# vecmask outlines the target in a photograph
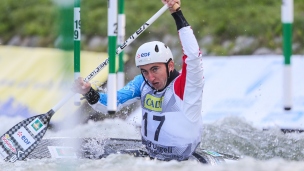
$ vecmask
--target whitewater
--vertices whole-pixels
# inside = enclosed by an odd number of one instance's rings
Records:
[[[20,171],[25,170],[101,170],[161,170],[173,170],[184,171],[188,170],[225,171],[246,170],[251,171],[285,171],[289,170],[298,171],[303,170],[304,166],[304,134],[296,133],[283,134],[278,127],[265,131],[256,128],[244,118],[236,117],[227,117],[208,124],[204,124],[204,131],[202,135],[202,142],[199,148],[202,148],[241,156],[242,159],[213,166],[209,165],[204,165],[195,161],[186,161],[180,162],[174,161],[164,162],[147,158],[137,158],[127,155],[122,155],[112,154],[106,158],[97,160],[83,159],[33,159],[25,161],[18,161],[14,163],[4,162],[0,162],[0,170],[16,170]],[[95,122],[91,121],[86,124],[80,125],[56,132],[48,130],[44,138],[61,137],[87,137],[110,138],[125,138],[140,139],[139,129],[136,123],[120,119],[105,119],[107,120]],[[5,124],[1,128],[0,133],[3,134],[12,126],[12,123],[18,123],[21,118],[13,118],[1,117],[1,122]]]
[[[124,170],[153,170],[166,171],[170,170],[179,171],[199,170],[210,171],[234,171],[238,170],[257,171],[299,171],[304,169],[304,133],[283,133],[280,128],[296,128],[303,129],[304,117],[304,82],[302,74],[304,70],[304,56],[294,56],[292,61],[293,83],[293,107],[291,111],[282,111],[282,76],[283,60],[281,56],[256,57],[248,56],[233,57],[206,58],[204,63],[206,83],[204,88],[202,117],[204,122],[204,129],[201,140],[200,148],[240,156],[241,160],[231,161],[217,165],[204,165],[195,161],[185,161],[181,162],[173,161],[165,162],[143,158],[137,158],[127,155],[121,155],[113,154],[105,158],[97,160],[83,159],[33,159],[12,163],[0,161],[0,170],[14,171],[41,170],[47,171],[62,170],[105,170],[109,171]],[[110,118],[98,122],[90,121],[86,124],[70,124],[75,115],[70,114],[61,121],[62,125],[56,130],[48,130],[43,138],[68,137],[87,138],[91,137],[102,138],[117,138],[140,139],[140,110],[135,110],[126,114],[128,119]],[[0,135],[2,135],[13,126],[26,118],[19,116],[0,115]],[[70,113],[65,109],[59,109],[64,113]],[[60,116],[60,112],[54,115]]]

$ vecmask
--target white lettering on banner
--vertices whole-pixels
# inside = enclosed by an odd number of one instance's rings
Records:
[[[13,136],[20,146],[25,150],[29,148],[35,141],[33,138],[24,127],[22,127],[14,133]]]
[[[39,118],[36,118],[36,119],[32,121],[28,126],[27,124],[27,128],[31,131],[31,133],[35,136],[45,128],[45,126]]]
[[[2,147],[0,147],[0,158],[1,160],[5,159],[8,155]]]

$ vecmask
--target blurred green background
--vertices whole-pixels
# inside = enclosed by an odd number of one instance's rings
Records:
[[[233,55],[254,54],[260,48],[265,48],[272,53],[279,54],[282,44],[281,1],[277,0],[182,0],[182,11],[195,32],[201,46],[207,55]],[[56,41],[58,38],[60,18],[62,18],[53,0],[1,0],[0,11],[0,41],[2,45],[32,46],[47,47],[56,47]],[[107,41],[107,0],[81,0],[81,14],[82,50],[101,51],[106,51],[107,47],[107,43],[101,43],[95,48],[90,47],[90,41],[95,37]],[[147,1],[139,0],[125,0],[126,28],[126,39],[130,36],[145,22],[163,6],[160,0]],[[176,27],[174,22],[171,17],[169,12],[166,12],[146,31],[132,44],[131,48],[136,46],[151,39],[157,39],[163,41],[176,41]],[[294,0],[294,9],[293,48],[295,54],[299,54],[304,53],[303,47],[304,43],[304,0]],[[12,39],[17,37],[22,42],[27,38],[31,38],[37,40],[31,45],[24,43],[12,43]],[[248,46],[237,48],[238,44],[246,44],[247,41]],[[132,49],[131,56],[136,49]]]

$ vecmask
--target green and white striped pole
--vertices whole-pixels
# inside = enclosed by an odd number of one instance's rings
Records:
[[[124,10],[124,1],[126,0],[119,0],[118,15],[118,37],[117,42],[118,46],[119,46],[123,45],[125,37],[125,26],[126,24]],[[119,55],[119,66],[117,76],[117,89],[119,89],[123,88],[124,84],[125,77],[124,72],[124,59],[123,61],[124,56],[124,52],[122,51]]]
[[[283,25],[283,43],[284,65],[283,89],[283,100],[284,110],[291,110],[292,106],[292,76],[291,65],[292,45],[292,34],[293,14],[294,13],[293,8],[294,10],[293,3],[294,4],[293,0],[282,0],[282,8],[281,17]]]
[[[80,75],[80,49],[81,31],[81,27],[80,10],[80,0],[74,0],[74,79],[77,79]],[[78,106],[81,104],[80,101],[80,94],[77,94],[75,95],[74,104]]]
[[[117,108],[117,85],[116,80],[117,82],[116,73],[116,56],[117,26],[117,0],[108,0],[108,46],[109,66],[109,72],[107,86],[107,95],[108,93],[107,100],[107,109],[109,114],[113,114],[116,112]]]
[[[72,51],[73,47],[73,31],[72,33],[73,27],[72,23],[73,13],[73,0],[64,0],[66,1],[58,0],[53,0],[53,1],[57,6],[58,4],[59,12],[59,32],[60,38],[59,36],[58,44],[59,48],[65,51]],[[64,55],[68,56],[67,54]]]

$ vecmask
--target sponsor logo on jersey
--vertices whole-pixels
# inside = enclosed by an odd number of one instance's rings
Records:
[[[1,160],[5,159],[8,155],[4,149],[0,146],[0,158]]]
[[[150,110],[158,112],[162,111],[162,103],[163,97],[160,98],[152,96],[153,95],[147,94],[144,101],[144,107]]]
[[[13,134],[14,139],[18,142],[19,145],[25,150],[29,148],[35,141],[33,138],[27,131],[24,127],[21,127],[20,129]]]
[[[5,135],[1,137],[1,139],[5,148],[10,151],[14,153],[15,153],[17,152],[15,146],[15,145],[11,138],[8,134],[5,134]]]
[[[32,132],[34,136],[35,134],[35,136],[45,128],[45,126],[38,117],[37,119],[36,117],[36,119],[32,121],[28,126],[27,124],[27,128],[31,131],[31,134]]]
[[[163,146],[156,144],[154,144],[154,143],[150,141],[146,141],[146,146],[149,151],[151,150],[152,152],[157,153],[172,153],[173,151],[173,147],[169,146]]]

